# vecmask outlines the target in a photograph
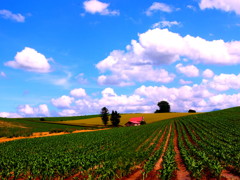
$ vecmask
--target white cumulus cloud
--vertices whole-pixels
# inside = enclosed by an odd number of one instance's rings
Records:
[[[214,76],[212,81],[210,81],[207,83],[209,87],[211,87],[213,89],[220,91],[226,91],[230,89],[236,89],[234,90],[240,89],[240,74],[237,75],[233,74],[219,74],[221,75],[216,75]]]
[[[78,98],[83,97],[85,97],[87,95],[85,89],[81,88],[77,88],[79,89],[74,89],[70,91],[70,95]]]
[[[6,112],[0,112],[0,117],[7,118],[21,118],[22,116],[16,113]]]
[[[236,13],[236,14],[240,14],[240,1],[238,0],[201,0],[199,4],[200,8],[203,9],[218,9],[228,12],[232,11]]]
[[[25,47],[22,51],[17,53],[14,59],[14,61],[9,61],[5,63],[5,65],[10,67],[18,69],[22,69],[28,71],[36,72],[41,73],[45,73],[50,72],[51,67],[48,61],[49,61],[44,55],[38,52],[34,49],[27,47]]]
[[[69,96],[64,95],[56,99],[52,98],[51,101],[54,106],[60,108],[69,108],[73,102],[74,100],[74,98],[73,97],[69,97]]]
[[[173,8],[168,5],[164,3],[156,2],[155,2],[147,9],[146,14],[147,16],[151,16],[154,12],[160,11],[169,13],[173,11]]]
[[[110,4],[106,3],[96,0],[87,0],[89,1],[84,1],[83,3],[85,11],[89,13],[94,14],[99,13],[101,15],[118,15],[120,14],[118,10],[109,10],[108,8]]]
[[[75,111],[77,110],[71,109],[65,109],[58,113],[60,116],[65,116],[63,117],[68,116],[79,116],[80,115],[79,112]]]
[[[2,9],[4,10],[0,10],[0,15],[1,17],[6,19],[10,19],[17,22],[25,22],[25,17],[21,14],[20,13],[16,14],[15,14],[8,10]]]
[[[212,70],[208,69],[205,70],[205,72],[204,70],[202,74],[204,78],[212,78],[214,76],[214,72]]]
[[[176,67],[177,71],[187,76],[188,77],[195,77],[199,76],[199,70],[196,66],[192,65],[184,66],[180,63],[181,64],[177,64]]]
[[[49,110],[47,105],[46,104],[42,104],[36,107],[33,107],[27,104],[25,105],[20,105],[18,108],[19,115],[20,114],[24,117],[28,117],[32,116],[30,117],[45,116],[50,116]]]

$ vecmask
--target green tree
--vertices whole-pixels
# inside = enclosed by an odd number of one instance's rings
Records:
[[[159,110],[156,110],[155,113],[165,113],[170,112],[170,106],[168,102],[166,101],[161,101],[160,103],[159,101],[157,105],[159,106]]]
[[[196,113],[196,111],[192,109],[189,109],[188,113]]]
[[[107,108],[105,107],[104,106],[101,110],[101,112],[100,112],[103,124],[106,126],[109,120],[109,112]]]
[[[113,126],[116,127],[119,125],[121,116],[120,115],[117,111],[112,111],[111,118],[110,119],[112,123]]]

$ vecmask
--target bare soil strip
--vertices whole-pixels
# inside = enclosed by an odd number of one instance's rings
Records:
[[[171,134],[172,127],[172,123],[171,126],[170,126],[168,134],[165,145],[164,146],[162,154],[160,157],[160,158],[155,165],[154,170],[155,171],[160,170],[162,161],[163,161],[163,157],[167,148],[167,147],[169,143],[169,139]]]
[[[174,150],[176,154],[175,158],[175,162],[176,160],[178,170],[176,172],[176,177],[174,179],[180,180],[184,179],[185,180],[191,180],[191,178],[190,174],[187,170],[185,165],[184,164],[182,157],[181,157],[179,148],[178,143],[178,133],[175,127],[174,134]]]
[[[18,137],[8,138],[6,137],[0,138],[0,143],[16,140],[23,139],[36,138],[43,137],[54,136],[67,134],[71,134],[72,133],[64,132],[55,133],[43,132],[35,132],[37,133],[33,133],[31,136],[27,137]],[[105,129],[101,129],[87,130],[78,130],[71,132],[74,133],[79,133],[88,132],[97,131],[111,129],[109,128],[103,128]]]
[[[159,159],[156,163],[153,170],[151,171],[146,179],[147,180],[156,180],[160,179],[158,177],[158,172],[156,172],[162,168],[162,165],[163,157],[165,153],[168,146],[171,133],[172,129],[172,125],[171,123],[169,130],[166,141],[164,145],[162,153]]]

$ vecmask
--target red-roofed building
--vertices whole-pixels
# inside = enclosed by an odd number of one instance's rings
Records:
[[[141,125],[141,122],[145,120],[144,119],[143,117],[132,117],[134,118],[130,118],[130,120],[124,125],[127,126],[137,126]]]

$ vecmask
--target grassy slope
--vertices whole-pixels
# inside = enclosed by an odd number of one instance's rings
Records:
[[[47,121],[63,121],[74,120],[87,119],[97,117],[99,117],[99,115],[87,115],[83,116],[75,116],[59,117],[44,117],[44,120]],[[36,121],[40,121],[41,118],[37,117],[33,118],[35,117],[31,118],[10,118],[8,119],[17,120],[21,120],[25,119],[23,120]]]
[[[151,113],[146,114],[148,113],[141,114],[143,113],[140,113],[136,114],[122,114],[121,116],[121,120],[120,125],[124,125],[123,126],[128,122],[130,118],[135,117],[141,117],[143,116],[147,124],[148,123],[152,123],[154,122],[172,118],[185,116],[192,115],[191,113],[156,113],[158,114]],[[91,126],[99,126],[103,125],[100,117],[96,117],[94,118],[78,120],[66,121],[61,121],[55,123],[64,124],[74,125]],[[111,122],[108,123],[111,124]]]
[[[4,137],[23,136],[28,136],[32,134],[34,132],[47,132],[58,129],[71,131],[79,129],[85,129],[85,127],[71,125],[55,124],[44,122],[38,120],[34,120],[29,118],[25,118],[19,119],[21,118],[14,119],[4,118],[0,118],[0,137]]]

